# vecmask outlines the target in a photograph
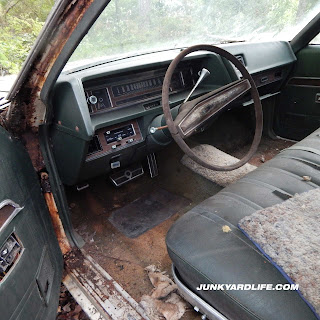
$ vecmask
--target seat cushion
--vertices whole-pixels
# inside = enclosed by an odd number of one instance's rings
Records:
[[[237,226],[240,219],[260,209],[274,205],[283,201],[295,194],[304,192],[320,186],[320,129],[292,147],[283,151],[274,158],[241,179],[195,207],[178,220],[168,232],[166,241],[169,254],[184,284],[229,319],[316,319],[314,314],[296,291],[234,291],[197,291],[196,288],[201,284],[278,284],[284,284],[288,283],[284,277],[256,248],[253,243],[244,236]],[[230,227],[231,232],[224,232],[222,227],[226,225]],[[303,176],[309,176],[312,180],[308,181]]]

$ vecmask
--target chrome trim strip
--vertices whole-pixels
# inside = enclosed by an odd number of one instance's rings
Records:
[[[114,108],[114,107],[111,97],[109,90],[109,87],[106,87],[106,89],[110,103],[111,107],[111,109]]]
[[[195,309],[197,311],[205,315],[204,319],[217,320],[228,320],[228,319],[198,296],[186,287],[181,281],[176,274],[174,265],[172,265],[172,272],[174,280],[174,281],[177,285],[178,289],[180,293]]]
[[[128,145],[124,145],[119,147],[115,150],[112,149],[103,153],[97,154],[96,155],[91,157],[88,160],[86,157],[85,161],[86,163],[100,158],[105,156],[116,152],[120,152],[122,150],[143,142],[145,140],[143,139],[139,140],[141,141],[135,141],[131,143]],[[92,155],[94,155],[93,153]]]
[[[0,210],[6,206],[11,206],[14,208],[15,208],[8,218],[0,228],[0,232],[2,232],[10,223],[15,217],[24,207],[20,207],[20,206],[11,200],[9,199],[5,199],[7,200],[3,200],[0,204]]]

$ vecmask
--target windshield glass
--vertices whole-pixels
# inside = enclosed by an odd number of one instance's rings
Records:
[[[295,34],[299,31],[319,12],[320,0],[213,0],[112,0],[98,19],[75,51],[68,64],[67,68],[89,63],[99,60],[114,58],[141,53],[184,47],[199,43],[216,44],[235,41],[262,41],[278,39],[285,40],[291,40]]]

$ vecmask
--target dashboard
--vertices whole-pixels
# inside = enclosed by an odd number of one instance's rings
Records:
[[[62,73],[57,81],[52,96],[54,116],[50,132],[54,155],[62,181],[67,185],[73,185],[98,175],[111,173],[119,168],[124,168],[167,146],[172,140],[168,130],[159,130],[154,134],[150,133],[150,127],[157,127],[165,125],[161,102],[161,91],[166,70],[174,57],[178,54],[179,50],[166,51],[111,61],[103,64]],[[247,68],[255,81],[262,99],[266,99],[278,93],[280,88],[296,59],[289,44],[285,42],[227,44],[223,48],[234,54]],[[185,58],[178,66],[172,78],[170,89],[170,107],[174,117],[178,112],[179,106],[191,90],[198,79],[200,70],[205,67],[212,73],[194,92],[191,99],[239,79],[240,74],[229,62],[212,53],[198,52]],[[239,104],[244,106],[252,104],[245,98]]]
[[[121,76],[111,77],[107,79],[88,81],[83,83],[86,97],[90,114],[109,111],[115,108],[122,108],[142,103],[143,107],[147,110],[151,108],[160,106],[160,102],[162,86],[166,70],[166,68],[152,69],[152,70],[135,73],[131,76],[127,74]],[[170,90],[171,93],[177,93],[192,88],[197,79],[197,74],[200,69],[200,61],[197,60],[192,63],[185,62],[174,72],[171,83]],[[155,97],[159,100],[154,101]]]

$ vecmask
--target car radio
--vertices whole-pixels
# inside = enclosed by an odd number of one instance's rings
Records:
[[[143,141],[143,139],[138,122],[137,120],[132,120],[127,122],[104,128],[97,130],[93,138],[89,143],[87,156],[86,161],[92,160],[109,153],[117,151],[124,148],[128,147],[133,144]]]
[[[125,138],[136,135],[132,123],[129,124],[122,127],[111,130],[109,130],[104,133],[105,139],[107,143],[108,144],[112,143],[116,141],[120,141]]]

